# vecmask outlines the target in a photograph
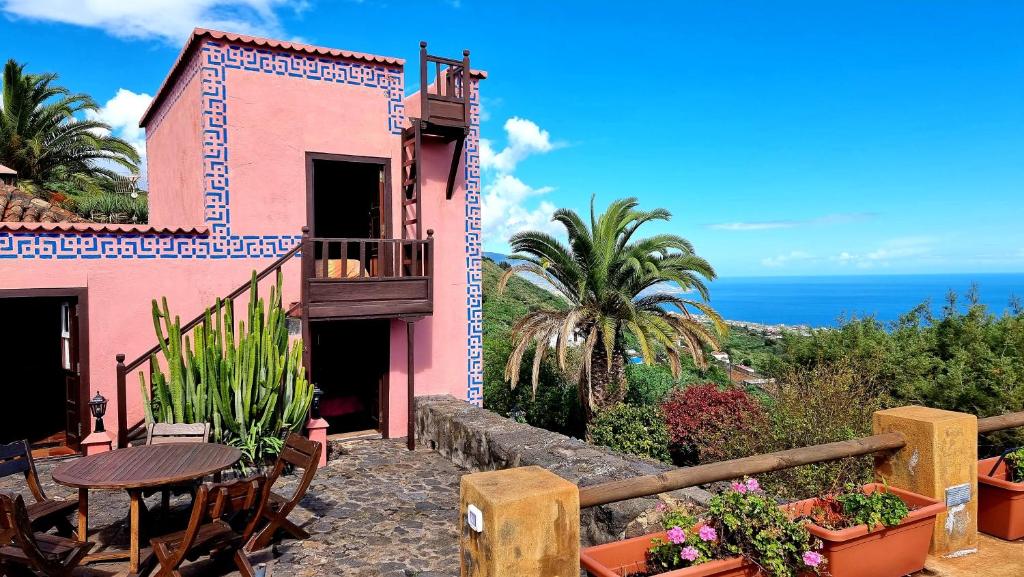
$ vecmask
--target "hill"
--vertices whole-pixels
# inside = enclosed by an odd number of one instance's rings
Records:
[[[497,294],[497,285],[505,270],[487,256],[482,260],[483,270],[483,311],[485,336],[492,332],[503,332],[508,330],[515,322],[529,311],[541,308],[562,309],[566,307],[565,301],[553,294],[518,276],[510,279],[503,294]]]

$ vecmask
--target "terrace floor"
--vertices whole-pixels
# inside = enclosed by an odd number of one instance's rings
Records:
[[[306,541],[286,539],[252,557],[253,563],[267,562],[269,575],[280,577],[456,577],[459,573],[457,514],[460,476],[467,472],[433,451],[407,452],[403,440],[361,440],[332,444],[329,464],[319,472],[306,497],[291,517],[313,535]],[[1021,577],[1024,560],[1024,542],[1007,542],[982,535],[979,553],[956,559],[931,558],[926,569],[915,577]],[[127,527],[128,499],[124,493],[98,491],[91,494],[90,519],[101,547],[125,547],[128,538]],[[75,492],[52,482],[51,473],[58,460],[37,461],[40,477],[49,496],[71,497]],[[75,573],[80,577],[114,577],[128,573],[124,563],[92,564]],[[238,576],[231,566],[212,567],[207,560],[184,566],[185,576]],[[0,490],[28,494],[20,475],[0,480]],[[173,503],[173,514],[183,526],[187,517],[188,497],[180,497]],[[286,493],[298,479],[284,476],[280,490]],[[156,510],[159,495],[149,498],[150,509]]]
[[[286,539],[252,556],[253,563],[266,562],[269,575],[296,577],[344,576],[349,577],[456,577],[459,573],[457,518],[460,476],[466,472],[433,451],[407,452],[403,440],[365,440],[332,445],[331,461],[319,471],[304,500],[290,517],[313,535],[306,541]],[[127,528],[128,500],[125,493],[98,491],[90,494],[90,525],[101,532],[90,537],[104,547],[125,548],[128,538]],[[76,492],[52,482],[51,472],[58,460],[37,461],[38,472],[48,496],[72,497]],[[90,564],[87,569],[75,572],[82,577],[116,576],[128,573],[124,563]],[[185,575],[238,576],[231,565],[220,568],[203,561],[184,568]],[[21,475],[0,479],[0,491],[20,492],[30,499]],[[184,526],[188,497],[177,498],[172,507]],[[281,491],[286,493],[297,478],[283,477]],[[146,500],[152,510],[158,510],[159,494]]]

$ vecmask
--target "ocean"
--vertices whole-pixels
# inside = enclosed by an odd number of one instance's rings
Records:
[[[1014,295],[1024,300],[1024,274],[944,274],[940,275],[891,275],[721,278],[710,283],[711,305],[726,319],[768,324],[806,325],[814,327],[836,326],[841,317],[872,315],[882,321],[891,321],[927,300],[933,311],[939,314],[945,304],[947,294],[951,289],[959,294],[961,309],[966,305],[966,295],[973,283],[978,289],[979,301],[987,305],[992,312],[999,313],[1009,309],[1010,300]]]

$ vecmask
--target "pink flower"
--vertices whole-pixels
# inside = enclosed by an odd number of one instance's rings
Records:
[[[664,512],[668,509],[667,505],[663,502],[659,501],[656,506],[656,511],[659,512]]]
[[[699,555],[699,551],[695,548],[691,546],[687,546],[681,550],[680,555],[683,560],[691,562],[697,559]]]
[[[733,490],[741,494],[747,493],[747,487],[745,483],[736,482],[732,482],[731,486]]]
[[[686,536],[684,530],[677,526],[673,527],[667,531],[667,536],[670,542],[674,544],[681,544],[685,542]]]
[[[807,566],[816,568],[821,564],[824,559],[821,554],[813,551],[808,551],[803,554],[803,561]]]
[[[712,527],[705,525],[700,527],[699,532],[699,536],[702,541],[708,542],[712,542],[717,540],[717,534],[716,530]]]
[[[758,481],[754,478],[746,479],[746,488],[752,492],[756,492],[760,490],[760,486]]]

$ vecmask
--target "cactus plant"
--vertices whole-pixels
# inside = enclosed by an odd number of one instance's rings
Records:
[[[280,441],[287,432],[297,430],[302,426],[312,400],[313,388],[306,378],[302,360],[302,341],[296,340],[290,347],[281,292],[282,276],[279,270],[267,302],[260,298],[256,275],[253,271],[246,318],[238,322],[236,332],[232,299],[216,301],[190,336],[183,335],[179,318],[171,315],[166,298],[153,302],[153,319],[163,358],[163,368],[154,354],[149,388],[144,374],[140,372],[140,384],[145,401],[147,421],[181,423],[210,422],[214,441],[240,446],[249,461],[257,461],[280,451]]]

